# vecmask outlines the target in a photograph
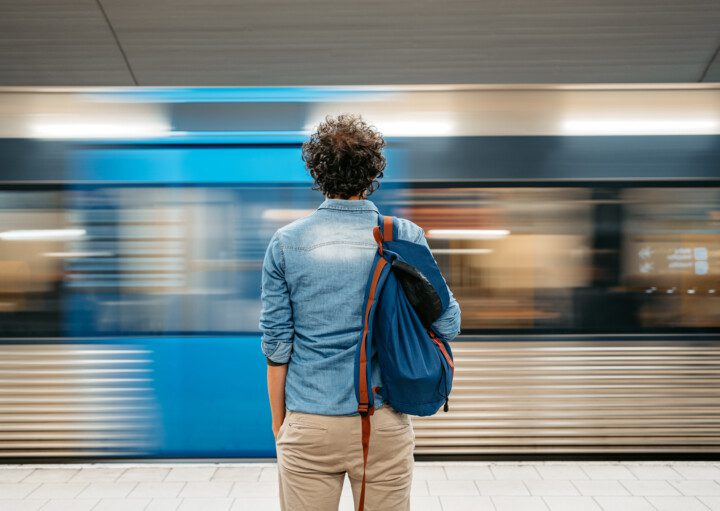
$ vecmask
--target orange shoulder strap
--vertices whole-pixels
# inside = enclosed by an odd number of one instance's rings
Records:
[[[364,325],[360,349],[359,378],[359,389],[360,401],[358,408],[362,424],[363,473],[358,511],[364,511],[364,507],[366,484],[366,471],[369,449],[371,426],[370,417],[374,412],[374,406],[369,406],[369,394],[367,376],[367,339],[371,309],[376,297],[378,283],[383,269],[387,263],[383,253],[383,241],[393,241],[393,216],[384,216],[383,234],[380,233],[379,225],[374,227],[373,232],[381,257],[374,269],[367,302],[364,313]],[[372,392],[376,391],[378,387],[373,387]]]
[[[369,323],[369,317],[372,306],[375,300],[378,282],[383,269],[387,263],[385,259],[381,258],[375,268],[372,280],[367,304],[365,310],[365,324],[363,331],[360,350],[359,377],[359,389],[360,401],[358,409],[362,423],[363,472],[358,511],[364,511],[364,506],[366,483],[366,469],[369,450],[370,434],[370,417],[374,412],[374,406],[370,406],[369,401],[369,397],[367,375],[367,352],[366,347]],[[376,386],[373,391],[377,390]]]
[[[393,216],[384,216],[384,241],[393,241]]]

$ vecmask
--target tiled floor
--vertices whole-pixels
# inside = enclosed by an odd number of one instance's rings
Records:
[[[536,511],[720,511],[720,462],[449,462],[443,463],[417,462],[415,467],[412,502],[412,511]],[[73,465],[0,465],[0,511],[87,511],[252,511],[279,510],[277,499],[277,472],[274,463],[160,463],[130,464],[108,463]],[[340,506],[341,511],[354,509],[347,480]]]

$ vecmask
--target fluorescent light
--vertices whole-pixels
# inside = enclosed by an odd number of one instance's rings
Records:
[[[114,253],[108,252],[47,252],[42,255],[46,257],[61,258],[77,258],[100,257],[112,257]]]
[[[262,218],[268,220],[291,221],[304,217],[314,212],[314,209],[268,209],[262,212]]]
[[[35,138],[56,139],[126,139],[162,137],[172,135],[171,127],[166,123],[154,121],[134,122],[121,121],[110,123],[86,122],[68,122],[38,122],[30,125],[30,135]]]
[[[454,120],[443,118],[432,118],[431,116],[418,119],[409,118],[405,120],[385,120],[381,118],[373,120],[372,125],[384,136],[394,136],[398,137],[403,136],[425,137],[438,136],[447,136],[455,133],[456,127]],[[310,133],[316,129],[317,125],[322,119],[307,122],[303,129],[306,133]]]
[[[453,134],[455,124],[448,120],[439,119],[435,120],[427,119],[429,120],[385,121],[381,120],[373,123],[378,130],[384,136],[414,136],[418,137],[429,136],[440,136]]]
[[[505,229],[431,229],[427,232],[427,236],[431,238],[444,239],[495,239],[504,237],[510,234],[510,231]]]
[[[611,118],[566,119],[562,121],[561,129],[564,134],[571,135],[641,135],[664,134],[714,134],[720,131],[720,119],[706,118],[650,119],[626,118],[619,117]]]
[[[493,249],[479,248],[459,248],[455,249],[431,249],[431,253],[448,254],[489,254],[493,252]]]
[[[15,230],[0,232],[0,240],[15,241],[40,241],[38,240],[57,241],[72,240],[81,238],[86,235],[86,231],[82,229],[56,229],[54,230]]]

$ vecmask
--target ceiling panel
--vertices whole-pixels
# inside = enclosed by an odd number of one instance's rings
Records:
[[[102,12],[95,1],[85,0],[24,0],[18,1],[0,0],[0,85],[132,85],[133,81]]]
[[[256,0],[239,2],[232,0],[171,0],[149,2],[138,0],[103,0],[140,82],[149,85],[176,84],[180,85],[345,84],[398,83],[673,82],[698,81],[720,40],[720,3],[716,0],[659,1],[595,0],[446,0],[377,0],[358,2],[334,0]]]
[[[363,0],[101,0],[140,85],[303,85],[352,84],[697,82],[720,44],[720,2],[716,0],[641,0]],[[132,80],[96,3],[77,0],[38,1],[0,0],[0,27],[2,83],[129,84]],[[707,73],[706,80],[719,79],[717,64]]]
[[[714,58],[709,66],[704,78],[703,82],[716,82],[720,83],[720,51],[716,51]],[[720,50],[720,48],[717,49]]]

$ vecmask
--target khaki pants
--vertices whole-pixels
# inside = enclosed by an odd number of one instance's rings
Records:
[[[277,451],[281,509],[285,511],[337,511],[346,472],[350,480],[356,509],[359,501],[363,471],[363,457],[361,439],[361,420],[359,416],[330,416],[288,411],[277,437]],[[410,493],[414,460],[415,436],[409,415],[398,412],[385,404],[371,416],[371,432],[366,477],[365,511],[404,511],[410,509]]]

